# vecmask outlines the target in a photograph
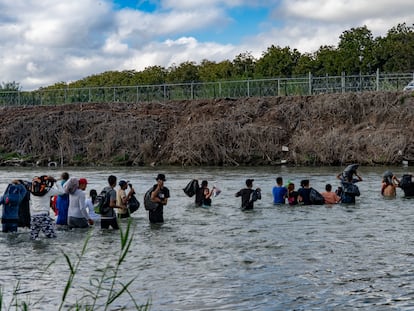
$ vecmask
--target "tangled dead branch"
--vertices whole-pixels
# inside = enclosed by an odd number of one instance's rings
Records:
[[[413,109],[414,99],[409,93],[367,93],[328,94],[315,96],[246,98],[233,100],[224,99],[159,103],[144,103],[74,104],[50,107],[2,108],[3,121],[0,127],[0,137],[3,143],[1,154],[12,153],[35,162],[57,161],[66,165],[144,165],[152,163],[187,165],[268,165],[280,163],[281,158],[293,164],[320,165],[333,165],[355,162],[363,164],[396,164],[403,158],[414,158],[414,148],[411,140],[414,127]],[[290,152],[283,152],[281,146],[287,146]]]

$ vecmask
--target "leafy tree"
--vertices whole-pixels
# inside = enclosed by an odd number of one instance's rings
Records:
[[[204,82],[208,82],[228,79],[232,78],[234,71],[234,67],[232,63],[228,60],[217,63],[205,59],[200,63],[199,70],[200,80]]]
[[[314,73],[315,69],[315,63],[316,63],[313,55],[309,53],[305,53],[300,56],[295,67],[293,69],[293,74],[296,75],[304,75],[310,73],[308,72]]]
[[[165,83],[166,78],[167,74],[167,70],[164,68],[160,66],[149,66],[151,67],[146,67],[143,71],[136,74],[134,86],[136,84],[152,85],[150,84],[161,84]]]
[[[21,88],[20,84],[14,81],[12,82],[2,82],[0,85],[0,90],[5,91],[19,91]]]
[[[254,77],[255,72],[256,60],[252,55],[251,52],[245,52],[236,56],[233,62],[235,76],[239,78],[250,78]]]
[[[374,44],[372,33],[366,26],[355,28],[345,31],[341,34],[338,48],[340,55],[343,70],[348,74],[366,73],[372,65],[375,59],[372,55]]]
[[[340,57],[338,50],[331,46],[321,46],[318,50],[314,55],[314,65],[313,69],[314,69],[312,73],[316,76],[331,75],[340,75],[344,68],[341,62]]]
[[[375,55],[377,57],[377,61],[383,68],[380,69],[390,72],[410,72],[414,71],[414,26],[408,26],[404,23],[396,26],[389,30],[386,37],[378,39],[378,46]]]
[[[167,76],[167,81],[171,83],[180,83],[199,82],[200,80],[199,74],[198,72],[198,68],[195,63],[196,62],[183,62],[185,63],[181,63],[178,67],[173,65],[169,69]]]
[[[298,50],[294,49],[293,52],[289,47],[281,48],[282,47],[271,45],[263,55],[257,62],[256,68],[258,75],[265,77],[279,77],[277,76],[287,77],[291,76],[294,70],[297,65],[301,55]]]

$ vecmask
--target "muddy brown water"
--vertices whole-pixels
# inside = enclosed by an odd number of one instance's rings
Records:
[[[72,176],[89,178],[88,189],[103,187],[109,174],[129,180],[134,184],[141,202],[144,191],[153,184],[155,176],[160,172],[165,173],[171,197],[164,212],[165,224],[154,228],[148,224],[147,212],[141,207],[132,218],[133,241],[125,262],[119,272],[119,280],[125,282],[135,278],[128,290],[139,304],[151,301],[151,310],[414,310],[414,200],[404,199],[400,190],[396,199],[386,200],[380,197],[381,174],[388,169],[400,176],[410,169],[401,167],[385,168],[361,167],[359,171],[364,180],[359,185],[361,194],[355,205],[313,206],[301,207],[273,206],[271,192],[277,175],[299,184],[301,179],[309,178],[312,186],[321,191],[328,182],[337,187],[336,175],[341,169],[337,167],[307,168],[273,167],[222,168],[166,168],[158,167],[128,169],[66,168]],[[61,252],[68,254],[74,261],[82,249],[88,231],[59,231],[57,239],[42,238],[38,241],[30,241],[28,231],[21,230],[18,234],[0,234],[1,268],[0,280],[5,306],[9,305],[16,287],[18,300],[31,303],[29,310],[52,310],[59,306],[69,273],[68,265]],[[98,269],[116,262],[120,247],[119,232],[102,231],[97,226],[92,228],[88,247],[67,299],[67,307],[81,298],[90,287],[90,280],[99,274]],[[209,179],[209,186],[217,185],[223,192],[213,199],[213,206],[208,209],[194,207],[192,198],[186,197],[182,189],[191,178]],[[241,200],[233,195],[244,186],[245,178],[255,178],[254,186],[262,188],[262,198],[251,212],[242,212],[239,208]],[[14,178],[29,179],[35,175],[44,173],[59,176],[63,170],[59,168],[43,171],[39,168],[1,168],[0,191],[4,190],[8,181]],[[134,305],[128,295],[122,295],[112,309],[134,310]],[[121,227],[126,228],[126,221],[121,221]]]

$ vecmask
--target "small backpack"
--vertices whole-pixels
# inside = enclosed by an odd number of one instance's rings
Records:
[[[127,203],[127,207],[130,213],[132,213],[138,210],[140,206],[140,202],[138,200],[135,196],[136,195],[132,195],[128,201]]]
[[[104,188],[97,197],[94,205],[94,211],[96,214],[100,214],[102,215],[108,213],[110,209],[110,191],[106,191]]]
[[[158,206],[158,203],[151,200],[151,194],[153,190],[153,187],[149,188],[151,189],[148,189],[144,196],[144,206],[147,211],[155,211]]]
[[[261,200],[261,191],[257,189],[255,191],[254,189],[251,193],[249,203],[254,202],[258,200]]]

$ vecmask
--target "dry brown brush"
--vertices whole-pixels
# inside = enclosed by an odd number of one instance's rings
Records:
[[[410,93],[360,93],[332,94],[313,96],[246,98],[150,103],[69,104],[62,106],[10,108],[2,108],[3,121],[0,127],[3,159],[7,153],[27,159],[27,163],[46,164],[53,161],[67,165],[136,165],[159,164],[188,165],[267,165],[278,164],[283,159],[292,164],[311,165],[334,165],[356,162],[363,164],[397,164],[404,158],[414,159],[413,131],[414,127],[413,114],[414,99]],[[289,148],[288,152],[282,151],[283,146]]]

